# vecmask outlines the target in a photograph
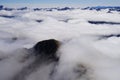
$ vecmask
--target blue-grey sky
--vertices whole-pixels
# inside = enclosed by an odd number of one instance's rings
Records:
[[[113,6],[111,5],[116,6],[120,6],[120,0],[0,0],[0,4],[54,4],[65,5],[63,4],[70,5],[80,5],[86,6],[89,5],[87,6],[92,5],[95,6],[93,5],[99,6],[103,6],[101,5],[106,6]]]

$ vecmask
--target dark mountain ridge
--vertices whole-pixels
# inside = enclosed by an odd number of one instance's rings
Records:
[[[23,7],[17,8],[13,8],[5,7],[4,5],[0,5],[0,10],[12,11],[13,10],[26,10],[30,9],[36,11],[51,11],[55,10],[60,11],[72,10],[76,9],[85,10],[94,10],[99,11],[107,9],[109,14],[110,13],[113,11],[115,11],[120,12],[120,6],[101,6],[89,7],[81,8],[67,7],[61,7],[47,8],[42,8],[38,7],[34,8]]]

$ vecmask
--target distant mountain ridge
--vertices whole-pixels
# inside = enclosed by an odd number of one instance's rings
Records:
[[[94,7],[90,7],[82,8],[82,10],[93,10],[100,11],[106,9],[110,10],[107,12],[116,11],[120,12],[120,6],[96,6]]]
[[[37,11],[51,11],[55,10],[59,11],[72,10],[76,9],[87,10],[94,10],[99,11],[107,9],[109,14],[110,13],[113,11],[115,11],[120,12],[120,6],[94,6],[96,7],[91,7],[79,8],[69,7],[65,7],[59,8],[61,7],[49,8],[37,8],[39,7],[35,8],[32,8],[32,10]],[[14,8],[4,7],[6,6],[0,5],[0,10],[12,11],[13,10],[27,10],[31,8],[26,7]]]
[[[38,8],[40,7],[32,8],[24,7],[16,8],[12,8],[6,7],[2,5],[0,5],[0,10],[12,11],[13,10],[26,10],[31,9],[35,11],[42,11],[40,10],[45,11],[51,11],[56,10],[61,11],[68,10],[72,10],[76,8],[67,7],[65,7],[59,8],[61,7],[49,8]]]

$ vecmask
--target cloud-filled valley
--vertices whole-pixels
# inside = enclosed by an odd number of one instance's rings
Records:
[[[40,10],[21,8],[24,10],[9,10],[11,11],[4,10],[0,10],[0,80],[119,80],[120,78],[119,73],[120,75],[120,49],[119,51],[120,45],[120,14],[119,10],[115,11],[115,10],[111,11],[111,13],[108,13],[109,9],[101,9],[100,11],[94,10],[89,10],[89,8],[85,10],[77,8],[71,9],[70,10],[66,8],[66,10],[58,10],[52,9],[52,11],[51,11],[47,9]],[[59,59],[60,60],[52,60],[42,56],[41,55],[37,57],[33,49],[35,45],[36,44],[41,41],[45,40],[49,40],[50,39],[54,39],[60,42],[58,50],[54,53]],[[44,52],[41,54],[44,55]]]

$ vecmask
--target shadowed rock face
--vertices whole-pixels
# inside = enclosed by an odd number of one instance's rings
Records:
[[[0,17],[9,18],[14,18],[15,16],[4,15],[0,15]]]
[[[40,23],[44,21],[42,20],[36,20],[36,22]]]
[[[33,48],[37,56],[38,55],[45,55],[47,57],[51,57],[52,58],[56,57],[56,54],[55,54],[60,44],[60,42],[54,39],[48,39],[50,40],[46,40],[38,42]]]
[[[120,23],[118,22],[113,22],[101,21],[88,21],[88,23],[93,24],[103,24],[116,25],[120,25]]]
[[[107,35],[103,35],[99,36],[98,40],[107,39],[113,37],[118,37],[119,39],[120,35],[120,34],[111,34]]]
[[[38,42],[33,48],[32,47],[33,53],[32,51],[33,55],[28,55],[28,57],[30,58],[26,59],[26,61],[32,59],[33,57],[33,60],[30,64],[26,66],[11,79],[12,80],[26,80],[27,77],[31,74],[35,72],[39,69],[40,69],[41,66],[47,66],[51,65],[56,66],[59,60],[59,59],[56,55],[56,51],[58,50],[59,46],[59,41],[52,39],[48,39],[50,40],[46,40]],[[30,50],[29,48],[28,51]]]

